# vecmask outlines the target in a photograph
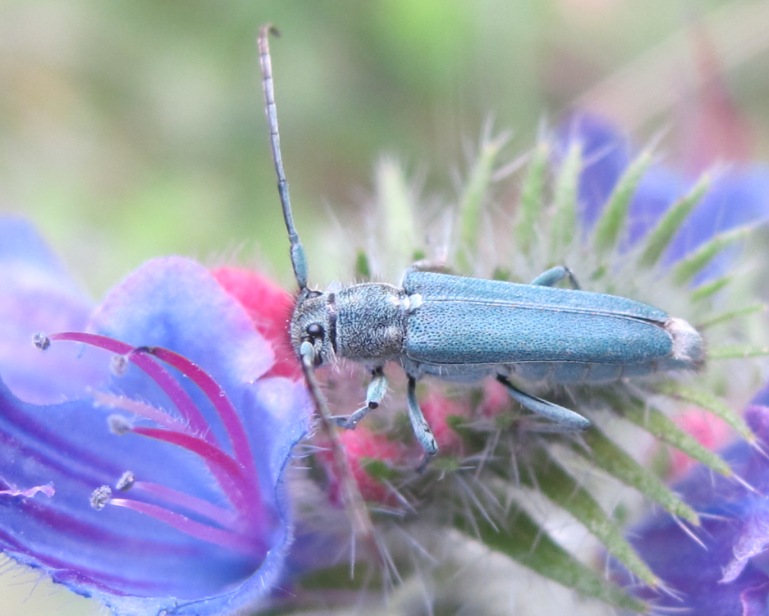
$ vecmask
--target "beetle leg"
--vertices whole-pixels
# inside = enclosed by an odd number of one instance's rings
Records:
[[[572,271],[567,267],[563,265],[559,265],[549,269],[538,276],[529,284],[534,285],[552,287],[562,280],[568,278],[571,287],[576,290],[581,289]]]
[[[407,401],[409,417],[415,436],[425,452],[425,459],[421,467],[424,468],[429,458],[437,453],[438,449],[437,443],[430,427],[425,418],[416,398],[416,378],[409,376],[407,390]]]
[[[339,426],[348,429],[354,429],[361,420],[370,412],[377,409],[386,394],[388,385],[382,366],[378,366],[372,370],[372,379],[367,388],[366,401],[366,405],[352,413],[349,417],[341,416],[331,417]]]
[[[503,375],[497,375],[497,379],[507,390],[510,395],[523,406],[536,414],[547,418],[555,422],[567,430],[584,430],[590,426],[590,421],[581,415],[564,407],[526,393],[517,388]]]

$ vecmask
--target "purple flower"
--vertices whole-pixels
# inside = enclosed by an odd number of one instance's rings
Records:
[[[639,590],[638,594],[652,601],[655,613],[689,613],[701,616],[752,616],[765,615],[769,599],[769,477],[769,407],[757,403],[747,408],[746,419],[760,441],[756,447],[741,441],[721,453],[739,479],[723,477],[700,465],[673,488],[702,516],[701,529],[688,529],[663,511],[653,515],[631,530],[630,539],[643,558],[668,587],[669,593],[655,593],[648,589]],[[756,401],[765,403],[766,390]]]
[[[281,479],[293,446],[307,431],[312,409],[302,384],[289,378],[265,376],[275,363],[272,346],[258,330],[242,305],[223,289],[207,269],[182,257],[149,261],[114,289],[95,311],[27,223],[0,218],[0,286],[2,290],[0,350],[0,549],[20,563],[39,569],[79,594],[95,597],[119,613],[228,614],[252,606],[273,589],[280,578],[292,537],[291,515]],[[31,343],[37,331],[51,336],[37,336],[38,350]]]
[[[694,529],[660,510],[629,531],[629,539],[645,562],[666,586],[656,590],[636,584],[617,563],[613,564],[620,582],[649,602],[652,614],[686,613],[701,616],[765,616],[769,602],[769,434],[769,387],[764,389],[745,412],[746,419],[759,440],[757,446],[741,441],[721,453],[736,475],[727,479],[700,464],[672,489],[701,516],[702,526]],[[737,163],[717,170],[705,195],[677,231],[662,258],[663,267],[675,264],[721,232],[769,222],[769,169],[766,165]],[[602,119],[586,114],[572,116],[556,133],[561,157],[574,142],[580,145],[584,168],[578,181],[580,215],[587,231],[595,225],[618,182],[636,156],[630,143]],[[620,246],[626,251],[650,232],[672,205],[692,190],[697,179],[693,174],[653,163],[642,176],[629,205],[627,225]],[[694,278],[694,285],[727,274],[735,255],[734,249],[722,251]]]
[[[663,257],[662,264],[669,265],[681,259],[718,233],[743,226],[769,222],[769,168],[765,165],[743,165],[721,169],[714,177],[708,191],[677,232]],[[561,156],[573,142],[580,144],[584,168],[580,176],[578,190],[580,214],[587,230],[594,225],[614,188],[636,155],[630,143],[615,128],[599,117],[588,114],[576,114],[558,128],[556,138]],[[672,204],[687,194],[698,178],[659,164],[653,164],[642,177],[629,207],[627,228],[622,240],[624,248],[630,247],[650,231]],[[695,279],[695,284],[725,274],[731,258],[728,249],[715,258]]]

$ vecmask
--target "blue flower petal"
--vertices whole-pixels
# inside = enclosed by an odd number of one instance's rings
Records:
[[[2,295],[0,306],[0,372],[5,382],[17,396],[27,401],[41,404],[58,402],[82,395],[86,387],[105,381],[109,376],[103,364],[94,364],[87,361],[73,362],[78,350],[70,346],[53,349],[42,358],[32,342],[34,335],[41,331],[83,330],[94,304],[68,276],[63,266],[46,245],[31,225],[22,219],[2,216],[0,220],[0,288]]]
[[[201,456],[165,441],[142,436],[137,427],[119,435],[108,429],[108,417],[118,414],[140,428],[149,422],[106,404],[111,400],[143,401],[165,411],[174,407],[153,378],[130,363],[112,378],[100,397],[86,397],[61,404],[35,405],[21,401],[9,388],[0,385],[0,547],[19,562],[43,569],[53,579],[86,596],[95,596],[119,613],[225,614],[251,606],[271,590],[282,572],[291,535],[288,506],[280,480],[294,444],[307,432],[311,406],[302,385],[284,378],[260,378],[274,362],[271,348],[257,331],[241,306],[223,291],[203,267],[181,258],[151,261],[112,292],[94,316],[89,327],[136,345],[164,346],[189,357],[218,381],[237,411],[253,455],[254,476],[248,479],[257,487],[262,499],[249,505],[254,511],[239,511],[241,527],[217,523],[224,533],[243,533],[244,542],[235,547],[193,537],[174,525],[125,507],[109,505],[98,511],[88,504],[93,489],[113,483],[129,469],[140,482],[151,482],[180,493],[186,506],[178,507],[187,517],[210,526],[210,521],[188,508],[190,499],[202,499],[223,511],[230,507],[229,497]],[[46,354],[61,346],[78,348],[60,368],[80,376],[79,362],[100,366],[104,372],[112,360],[107,352],[56,339],[49,350],[26,361],[26,371],[45,374],[43,363]],[[226,443],[228,437],[220,414],[188,377],[178,379],[202,414],[213,443]],[[152,495],[144,501],[172,510],[168,500]],[[33,494],[35,487],[53,485],[54,495]],[[133,499],[134,488],[117,499]],[[42,289],[56,289],[54,277]],[[53,293],[47,300],[56,301],[60,295]],[[0,376],[9,368],[0,363]]]
[[[698,467],[674,488],[702,517],[702,527],[688,532],[668,514],[661,512],[652,516],[631,531],[630,539],[645,561],[674,594],[657,595],[650,590],[639,591],[640,595],[652,600],[655,613],[663,614],[672,608],[703,616],[721,616],[729,614],[751,614],[747,606],[767,597],[769,586],[769,567],[765,563],[766,548],[769,544],[769,500],[764,496],[769,490],[769,460],[763,452],[742,442],[729,447],[723,455],[741,481],[719,476],[703,466]],[[769,407],[751,406],[746,410],[746,419],[763,444],[769,442]]]
[[[765,406],[769,407],[769,381],[754,396],[752,400],[751,404],[757,406]]]
[[[274,353],[269,343],[255,330],[253,322],[241,305],[222,289],[206,268],[186,259],[171,257],[152,261],[128,277],[105,298],[89,324],[89,329],[136,346],[157,346],[176,350],[192,361],[205,367],[210,376],[227,392],[236,392],[243,389],[243,384],[255,382],[274,364]],[[157,389],[141,371],[132,367],[112,384],[115,392]],[[212,410],[196,387],[188,386],[188,391],[206,417],[211,429],[223,436]],[[157,390],[156,397],[164,399],[164,394]]]
[[[685,194],[688,189],[687,183],[676,173],[661,165],[652,165],[641,179],[629,207],[626,235],[623,242],[623,248],[627,249],[641,239],[657,225],[660,219],[675,201]]]
[[[683,224],[673,239],[663,259],[663,264],[670,265],[680,260],[719,233],[742,226],[763,224],[769,221],[769,168],[761,164],[724,169],[713,181],[711,187]],[[562,157],[573,142],[581,146],[584,167],[580,176],[578,195],[581,219],[585,228],[591,229],[600,215],[617,183],[632,161],[633,153],[628,140],[618,133],[609,123],[594,115],[584,113],[573,115],[560,125],[555,134],[557,155]],[[627,250],[653,228],[667,209],[691,190],[697,179],[658,164],[650,167],[641,179],[629,209],[628,224],[621,246]],[[735,250],[726,250],[719,254],[694,280],[695,285],[726,273],[735,255]]]
[[[592,228],[618,181],[632,160],[632,153],[629,142],[619,134],[612,125],[596,115],[581,113],[570,116],[556,128],[556,146],[560,157],[564,156],[572,144],[577,143],[581,149],[583,168],[580,177],[578,195],[581,218],[586,229]]]
[[[744,226],[764,224],[769,220],[769,168],[760,164],[747,167],[726,170],[715,179],[707,193],[690,215],[674,238],[664,260],[668,264],[676,262],[719,233]],[[735,249],[724,251],[715,257],[695,280],[695,284],[726,274],[735,257]]]
[[[264,555],[249,558],[247,554],[239,555],[201,541],[193,541],[170,526],[126,509],[109,507],[99,512],[89,505],[92,491],[102,484],[113,484],[126,469],[132,470],[137,476],[161,483],[178,473],[175,488],[193,493],[197,483],[212,482],[204,466],[189,461],[182,451],[132,435],[119,436],[108,432],[105,411],[87,402],[71,402],[60,405],[34,406],[18,402],[5,388],[0,390],[2,450],[0,457],[0,477],[18,488],[47,484],[53,484],[56,493],[50,498],[44,496],[0,498],[2,524],[0,542],[7,554],[26,564],[44,567],[54,579],[87,596],[103,593],[177,597],[187,599],[209,594],[256,569]]]
[[[669,256],[673,261],[681,258],[718,233],[727,230],[746,225],[760,224],[769,220],[769,168],[761,165],[724,170],[715,180],[702,201],[687,219],[675,241],[675,248]]]
[[[741,595],[742,609],[742,616],[766,616],[767,610],[767,605],[769,605],[769,580],[757,586],[745,590]]]

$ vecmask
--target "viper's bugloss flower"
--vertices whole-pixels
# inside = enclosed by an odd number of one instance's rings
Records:
[[[662,580],[663,592],[624,578],[627,587],[637,589],[636,595],[649,601],[654,614],[679,613],[719,616],[765,614],[769,591],[769,576],[761,554],[769,545],[769,502],[764,495],[769,484],[769,458],[765,450],[769,435],[769,395],[746,410],[745,419],[759,440],[760,446],[741,441],[720,453],[735,475],[727,477],[717,474],[711,467],[699,465],[671,488],[700,516],[701,526],[692,526],[661,510],[630,530],[627,536],[647,565]],[[678,161],[674,165],[653,162],[638,180],[628,208],[627,224],[619,246],[624,252],[642,242],[675,204],[691,193],[698,180],[696,173],[710,172],[708,189],[676,231],[659,262],[663,268],[671,268],[720,233],[769,222],[769,166],[746,162],[737,156],[730,160],[728,151],[723,161],[699,157],[697,163],[716,166],[711,170]],[[598,222],[613,192],[638,156],[629,141],[603,119],[586,114],[575,115],[559,128],[558,138],[562,153],[574,143],[579,143],[584,167],[578,183],[580,217],[588,233]],[[707,448],[716,448],[729,438],[727,425],[711,414],[692,409],[676,419],[678,424]],[[730,273],[736,246],[719,252],[692,280],[694,285]],[[672,471],[677,474],[693,463],[681,453],[672,451]]]
[[[654,514],[630,531],[630,539],[644,559],[661,578],[671,594],[656,594],[648,590],[638,591],[654,605],[654,614],[689,613],[701,616],[763,616],[769,603],[769,500],[769,457],[766,452],[769,441],[769,407],[757,403],[746,410],[746,419],[758,438],[758,447],[741,442],[731,446],[721,453],[740,480],[723,477],[700,465],[673,487],[701,515],[701,528],[689,529],[666,513]]]
[[[294,304],[293,296],[260,273],[248,269],[235,267],[220,267],[211,271],[215,279],[228,293],[236,298],[247,311],[259,333],[269,341],[275,354],[275,363],[267,374],[271,376],[289,376],[298,379],[301,374],[300,366],[286,333],[287,324],[292,312]]]
[[[227,277],[181,257],[151,260],[111,291],[94,309],[32,229],[24,221],[0,220],[0,287],[2,291],[0,345],[0,549],[17,562],[38,569],[79,594],[95,597],[120,614],[227,614],[253,606],[277,585],[292,538],[291,510],[281,482],[293,446],[307,431],[312,409],[301,381],[272,375],[291,372],[276,365],[269,325],[280,293],[263,281],[249,292],[269,300],[263,306],[264,321],[256,325],[244,306],[217,281]],[[258,304],[250,306],[252,316],[260,312]]]
[[[425,417],[432,429],[435,438],[441,451],[447,452],[456,455],[460,455],[463,447],[462,439],[454,426],[452,428],[452,422],[460,423],[466,423],[470,421],[472,416],[471,408],[468,399],[451,399],[433,390],[420,404]]]
[[[708,165],[727,165],[721,168],[679,171],[674,165],[655,163],[650,165],[639,181],[630,203],[626,228],[622,243],[625,247],[633,246],[654,228],[670,207],[690,191],[698,179],[693,173],[712,171],[713,177],[706,193],[678,230],[668,247],[661,262],[663,266],[670,266],[721,232],[769,221],[769,169],[766,165],[716,160],[709,160]],[[558,127],[556,141],[562,156],[572,143],[580,144],[583,167],[579,177],[578,194],[581,221],[589,231],[599,217],[620,179],[638,155],[629,140],[603,118],[585,113],[574,115]],[[728,250],[718,255],[694,279],[694,284],[725,273],[734,255]]]
[[[415,468],[419,463],[420,455],[417,448],[391,438],[384,434],[373,432],[363,425],[354,430],[346,431],[340,435],[353,476],[359,487],[362,496],[366,501],[378,503],[392,503],[395,499],[395,491],[387,485],[387,478],[369,467],[375,463],[381,470],[388,467],[401,468]],[[328,468],[331,481],[329,488],[332,500],[340,503],[342,499],[340,486],[335,485],[330,450],[325,450],[323,459]]]

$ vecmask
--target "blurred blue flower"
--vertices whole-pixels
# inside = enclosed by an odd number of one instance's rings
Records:
[[[288,378],[264,376],[274,366],[274,350],[238,301],[225,292],[205,267],[179,257],[149,261],[110,293],[95,310],[29,225],[20,220],[0,219],[0,321],[0,549],[18,562],[39,569],[79,594],[95,597],[120,614],[229,614],[252,606],[273,589],[281,575],[292,538],[291,514],[281,480],[293,446],[307,430],[312,411],[302,383]],[[38,350],[31,342],[38,331],[52,334],[37,336]]]
[[[769,385],[755,399],[744,415],[759,440],[753,445],[741,441],[721,453],[736,475],[726,479],[701,464],[672,488],[701,515],[702,527],[690,528],[664,511],[658,511],[630,530],[627,536],[651,570],[661,578],[666,587],[656,590],[635,584],[615,562],[617,577],[638,596],[649,601],[652,614],[686,613],[701,616],[766,616],[769,603],[769,481]],[[675,234],[660,263],[665,267],[681,260],[722,231],[769,223],[769,166],[738,162],[716,169],[706,193]],[[565,121],[556,132],[557,153],[561,158],[572,144],[579,144],[584,167],[579,179],[579,205],[581,218],[587,231],[595,225],[617,184],[637,155],[629,141],[603,119],[587,114],[577,114]],[[649,233],[673,204],[690,192],[698,178],[691,174],[707,169],[690,169],[687,173],[654,162],[644,173],[631,200],[621,248],[626,251]],[[727,273],[737,248],[720,252],[694,279],[694,285]]]
[[[733,166],[714,170],[715,174],[706,194],[690,214],[676,234],[662,259],[662,265],[669,265],[681,259],[718,233],[744,226],[769,222],[769,169],[766,165],[737,163]],[[580,145],[583,165],[578,188],[580,213],[586,228],[590,229],[596,222],[616,185],[637,154],[627,139],[613,126],[598,116],[582,113],[572,116],[558,127],[556,134],[558,153],[562,156],[574,142]],[[629,206],[628,222],[622,244],[627,249],[652,230],[670,206],[687,194],[697,181],[696,177],[659,164],[652,164],[643,176]],[[727,250],[716,257],[694,280],[695,284],[725,274],[733,255]]]
[[[769,471],[769,407],[763,405],[769,397],[769,388],[755,400],[762,403],[747,407],[746,418],[759,440],[755,447],[741,441],[721,453],[739,479],[723,477],[700,465],[673,488],[702,516],[701,528],[689,529],[666,513],[658,512],[630,531],[630,539],[643,558],[668,587],[669,593],[656,593],[649,589],[639,589],[637,593],[652,602],[654,614],[688,613],[700,616],[765,616],[769,602]]]

